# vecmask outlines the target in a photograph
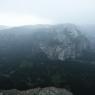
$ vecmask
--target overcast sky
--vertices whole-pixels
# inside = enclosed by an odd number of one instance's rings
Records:
[[[0,0],[0,25],[4,25],[15,26],[23,25],[38,24],[49,24],[66,23],[83,24],[95,24],[95,0]]]

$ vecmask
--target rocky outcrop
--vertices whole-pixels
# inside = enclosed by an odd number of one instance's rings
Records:
[[[65,89],[56,88],[54,87],[49,87],[45,88],[37,88],[24,91],[20,91],[15,89],[11,90],[5,90],[0,92],[0,95],[74,95],[72,93]]]
[[[88,48],[88,43],[86,37],[83,35],[82,34],[75,25],[69,24],[65,24],[67,25],[61,25],[53,26],[49,32],[50,32],[50,37],[47,39],[50,39],[46,42],[45,43],[41,42],[40,43],[40,47],[49,58],[52,59],[57,60],[55,59],[61,60],[70,59],[70,58],[74,59],[80,56],[83,52],[85,50]],[[51,36],[52,34],[52,38]]]

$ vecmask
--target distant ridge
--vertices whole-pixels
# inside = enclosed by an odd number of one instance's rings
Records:
[[[10,28],[10,27],[4,25],[0,25],[0,30],[2,30]]]

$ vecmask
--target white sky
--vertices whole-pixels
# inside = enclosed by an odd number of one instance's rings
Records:
[[[50,20],[39,17],[31,15],[23,14],[7,13],[3,13],[1,14],[0,15],[0,25],[12,26],[16,26],[29,25],[43,24],[51,24],[52,22]]]
[[[95,0],[0,0],[0,25],[17,26],[22,25],[39,24],[51,24],[62,23],[66,23],[83,24],[95,24]]]

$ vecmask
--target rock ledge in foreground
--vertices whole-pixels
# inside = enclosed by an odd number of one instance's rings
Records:
[[[47,87],[45,88],[39,88],[31,89],[23,91],[15,90],[17,89],[8,90],[4,90],[0,91],[0,95],[74,95],[72,93],[65,89],[58,88],[52,87]]]

